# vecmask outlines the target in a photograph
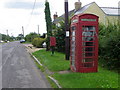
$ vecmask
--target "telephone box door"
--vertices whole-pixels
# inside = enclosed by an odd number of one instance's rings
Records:
[[[89,25],[82,25],[82,44],[81,42],[82,46],[82,62],[81,60],[82,64],[82,67],[84,67],[80,70],[83,72],[87,72],[92,71],[90,72],[94,71],[92,72],[97,72],[97,66],[98,52],[98,37],[97,26],[96,25],[92,25],[88,24]]]

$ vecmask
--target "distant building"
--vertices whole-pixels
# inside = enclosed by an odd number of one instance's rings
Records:
[[[119,16],[120,18],[120,13],[117,12],[120,10],[120,8],[110,7],[100,7],[94,2],[93,2],[82,7],[82,3],[79,1],[77,2],[75,2],[75,9],[74,9],[70,11],[69,12],[69,16],[72,17],[74,15],[85,13],[95,14],[95,15],[99,16],[99,21],[100,23],[107,24],[108,22],[109,19],[109,22],[113,22],[113,23],[117,21],[118,19]],[[64,20],[64,14],[59,17],[58,18],[57,12],[54,16],[54,20],[53,23],[59,26],[59,22],[62,20]]]

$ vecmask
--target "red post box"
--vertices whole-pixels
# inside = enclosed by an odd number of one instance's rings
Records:
[[[71,30],[70,41],[71,45],[70,50],[70,55],[71,69],[72,71],[77,72],[85,73],[90,72],[97,72],[98,70],[98,16],[91,14],[83,14],[79,15],[76,15],[72,17],[71,22]]]
[[[54,37],[50,37],[50,46],[56,46],[56,38]]]

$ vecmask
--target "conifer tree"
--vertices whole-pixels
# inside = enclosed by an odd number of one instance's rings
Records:
[[[52,23],[50,10],[49,6],[49,2],[46,0],[45,5],[45,15],[46,25],[47,33],[47,37],[46,43],[47,45],[46,50],[47,52],[50,48],[50,36],[52,36]]]

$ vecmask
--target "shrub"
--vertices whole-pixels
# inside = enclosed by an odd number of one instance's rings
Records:
[[[103,57],[103,63],[102,61],[103,66],[106,66],[110,69],[120,68],[118,65],[119,62],[120,64],[120,23],[119,22],[117,23],[112,24],[110,22],[107,26],[103,25],[100,25],[99,28],[100,29],[99,32],[100,30],[99,35],[99,54],[101,57],[102,59]]]
[[[34,38],[32,41],[32,45],[36,47],[36,45],[38,38]]]
[[[56,27],[53,33],[53,34],[56,38],[56,51],[61,52],[65,52],[65,25],[63,21],[60,22],[60,27]]]
[[[65,52],[65,34],[63,30],[62,29],[58,29],[56,32],[55,36],[56,38],[56,51],[61,52]]]
[[[45,39],[41,38],[34,38],[32,42],[33,46],[34,46],[38,48],[42,48],[43,46],[42,45],[45,41]]]

